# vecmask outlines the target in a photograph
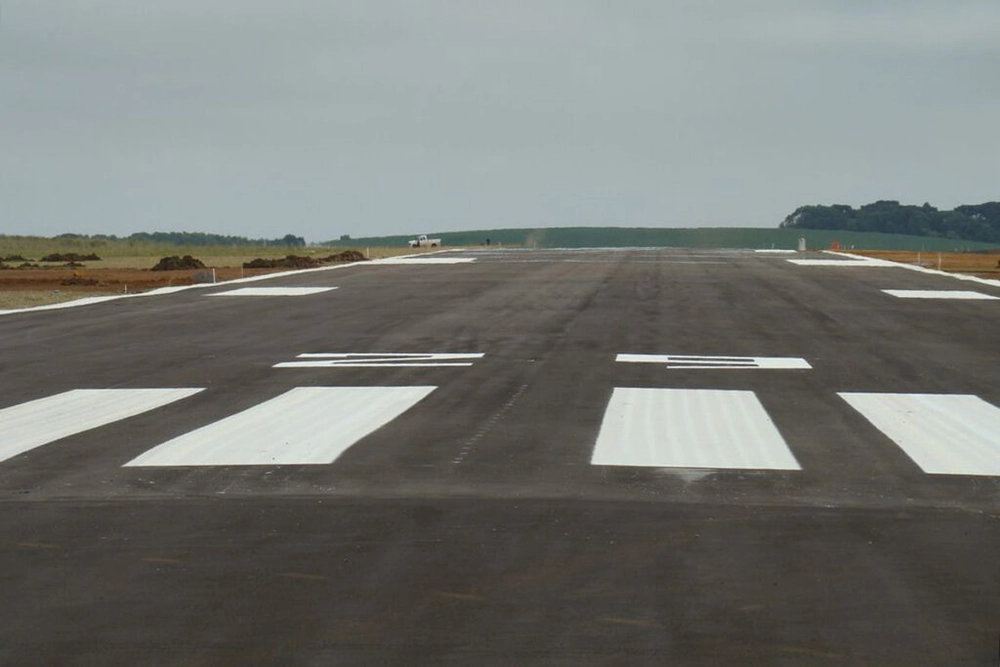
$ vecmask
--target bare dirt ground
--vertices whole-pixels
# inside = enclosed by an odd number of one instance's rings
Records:
[[[877,251],[851,250],[852,253],[880,259],[909,264],[917,264],[927,268],[938,269],[948,272],[961,273],[987,278],[1000,279],[1000,253],[950,253],[899,251]]]

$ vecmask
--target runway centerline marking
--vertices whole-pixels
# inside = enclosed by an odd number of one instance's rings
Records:
[[[668,369],[761,369],[767,370],[780,369],[812,369],[811,365],[804,359],[795,357],[753,357],[655,354],[617,354],[616,362],[629,363],[648,363],[663,364]]]
[[[592,465],[732,469],[800,470],[800,466],[754,393],[750,391],[690,389],[615,388],[604,415],[591,461]]]
[[[471,367],[475,361],[484,357],[484,353],[305,353],[297,355],[298,361],[276,363],[272,368],[369,368],[392,367]]]
[[[998,300],[1000,297],[998,297],[979,292],[966,290],[919,290],[897,289],[883,289],[882,292],[898,298],[925,299],[951,299],[974,300]]]
[[[337,287],[246,287],[204,295],[209,297],[228,296],[306,296],[326,292],[337,289]]]
[[[843,392],[838,395],[894,442],[926,473],[939,474],[1000,476],[1000,409],[975,395],[945,394],[912,394]]]
[[[238,413],[165,442],[126,463],[124,467],[165,466],[186,466],[330,464],[353,444],[399,416],[430,394],[436,386],[401,386],[397,387],[299,387]]]
[[[0,410],[0,462],[54,441],[152,410],[203,391],[198,388],[134,389],[78,389],[31,401]]]

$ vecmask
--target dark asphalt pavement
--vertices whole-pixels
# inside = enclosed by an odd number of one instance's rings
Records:
[[[482,250],[432,255],[470,263],[376,263],[255,281],[254,287],[337,287],[311,296],[206,296],[238,287],[226,284],[66,309],[0,315],[0,412],[0,445],[28,441],[32,429],[55,428],[59,413],[26,425],[14,422],[14,407],[79,389],[124,390],[95,394],[94,415],[133,389],[199,388],[193,395],[28,449],[0,461],[3,538],[0,542],[0,663],[13,665],[646,664],[867,664],[996,665],[1000,659],[1000,475],[927,473],[906,450],[838,394],[972,395],[1000,407],[1000,300],[906,299],[881,290],[970,290],[1000,298],[1000,288],[897,268],[795,265],[790,258],[833,259],[829,254],[644,249],[559,251]],[[615,388],[753,391],[801,470],[590,464]],[[186,465],[180,448],[177,465],[124,466],[147,451],[300,388],[434,387],[427,397],[359,438],[331,464]],[[241,447],[293,448],[312,430],[357,426],[335,410],[319,414],[302,409],[247,414],[239,438],[220,431],[202,438],[242,457]],[[465,366],[392,365],[274,368],[319,353],[483,353]],[[700,369],[615,361],[618,354],[803,358],[811,369]],[[643,414],[649,434],[684,428],[696,442],[715,438],[727,416]],[[945,414],[919,438],[947,451],[962,414]],[[1000,434],[971,425],[984,460],[1000,454]]]

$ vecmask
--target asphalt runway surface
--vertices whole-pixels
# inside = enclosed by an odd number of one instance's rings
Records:
[[[0,490],[3,536],[0,546],[0,662],[13,665],[644,664],[998,664],[1000,643],[1000,298],[1000,287],[815,253],[784,254],[696,250],[483,250],[289,275],[242,285],[224,284],[71,308],[0,315]]]

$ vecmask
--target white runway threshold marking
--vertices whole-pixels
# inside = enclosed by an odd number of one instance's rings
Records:
[[[672,355],[646,354],[617,354],[616,362],[633,363],[649,363],[664,364],[669,369],[812,369],[811,365],[802,358],[788,357],[750,357],[728,356]]]
[[[640,388],[615,388],[605,413],[591,460],[592,465],[735,469],[800,470],[797,461],[754,393],[750,391]]]
[[[999,476],[1000,472],[1000,409],[974,395],[859,393],[846,392],[838,394],[878,429],[893,441],[926,473],[940,474]]]
[[[306,296],[325,292],[337,289],[337,287],[245,287],[227,291],[212,293],[205,296],[289,296]]]
[[[170,389],[77,389],[0,410],[0,461],[6,460],[25,452],[63,438],[146,412],[200,392],[201,388],[174,388]]]
[[[283,465],[302,464],[330,464],[356,442],[396,418],[432,392],[434,386],[404,386],[400,387],[303,387],[293,389],[275,398],[161,444],[127,463],[126,467],[163,466]]]
[[[368,368],[391,367],[465,367],[472,366],[474,361],[483,357],[485,353],[304,353],[296,356],[301,361],[283,362],[276,364],[272,368]]]
[[[900,298],[927,299],[957,299],[980,300],[997,300],[998,297],[979,292],[964,290],[917,290],[895,289],[883,289],[884,293]]]

